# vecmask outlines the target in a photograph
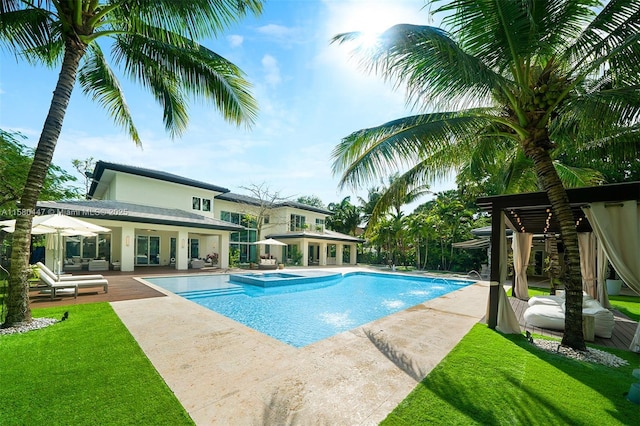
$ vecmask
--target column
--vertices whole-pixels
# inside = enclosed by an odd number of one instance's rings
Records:
[[[357,244],[352,244],[350,247],[350,264],[352,265],[356,265],[357,263]]]
[[[309,246],[309,245],[306,239],[302,239],[302,266],[309,266],[308,260]]]
[[[327,264],[327,243],[323,241],[320,245],[319,254],[319,265],[322,266],[326,266]]]
[[[123,225],[122,229],[121,242],[121,271],[134,271],[135,259],[135,228],[130,225]]]
[[[176,255],[176,262],[175,266],[176,270],[187,270],[189,262],[188,255],[188,232],[180,230],[177,234]]]
[[[341,243],[337,243],[336,246],[336,265],[340,266],[343,265],[343,251],[344,245]]]
[[[505,232],[505,224],[504,215],[501,209],[493,207],[492,211],[491,250],[490,278],[489,301],[487,320],[488,328],[495,329],[497,325],[499,297],[500,286],[504,284],[505,276],[503,270],[506,270],[506,264],[502,265],[502,252],[506,249]]]
[[[219,251],[218,264],[221,269],[225,269],[229,268],[229,262],[230,240],[230,232],[223,232],[220,236],[219,243]]]

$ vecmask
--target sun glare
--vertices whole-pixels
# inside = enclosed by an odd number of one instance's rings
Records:
[[[407,16],[406,11],[396,5],[392,2],[384,2],[375,1],[371,2],[359,2],[351,5],[344,15],[345,19],[342,25],[345,31],[361,32],[358,42],[366,48],[375,44],[380,34],[389,28],[396,24],[402,23],[407,21]]]

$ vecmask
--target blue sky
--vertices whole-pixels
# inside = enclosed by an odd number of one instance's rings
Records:
[[[338,190],[338,177],[331,173],[331,152],[341,139],[356,130],[377,125],[411,113],[406,107],[402,89],[394,91],[392,85],[360,70],[349,46],[330,45],[331,36],[348,31],[381,31],[396,23],[434,24],[422,0],[272,0],[265,3],[263,13],[259,18],[250,17],[226,31],[224,35],[203,44],[235,63],[247,74],[260,108],[259,116],[252,129],[238,128],[225,122],[211,105],[198,101],[190,103],[190,128],[181,138],[172,140],[164,130],[161,111],[150,94],[121,78],[126,98],[143,143],[142,149],[138,148],[98,105],[88,100],[76,85],[54,156],[54,163],[72,172],[71,160],[89,158],[156,169],[219,185],[239,193],[248,193],[242,188],[264,183],[285,198],[316,194],[326,205],[350,195],[356,204],[356,196],[366,197],[366,188]],[[47,112],[58,71],[17,62],[8,52],[0,52],[0,129],[19,131],[28,137],[27,145],[35,146]],[[454,188],[452,181],[432,185],[432,191]]]

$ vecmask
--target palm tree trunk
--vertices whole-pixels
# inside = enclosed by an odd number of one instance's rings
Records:
[[[578,350],[586,350],[582,328],[582,287],[580,267],[580,259],[575,221],[570,205],[567,193],[554,167],[548,149],[542,147],[551,147],[548,137],[547,132],[538,134],[537,140],[525,141],[524,147],[526,155],[533,160],[539,181],[548,196],[553,212],[560,227],[561,236],[565,249],[564,255],[565,263],[564,281],[566,298],[565,327],[562,344]]]
[[[64,118],[75,82],[80,61],[86,50],[86,46],[70,42],[66,44],[64,58],[58,80],[51,103],[27,178],[19,206],[19,214],[16,219],[15,231],[13,241],[7,299],[7,315],[3,326],[7,327],[17,323],[31,320],[31,312],[29,302],[29,293],[28,274],[30,273],[29,262],[32,220],[35,213],[36,205],[48,170],[50,166],[58,138],[61,131]]]

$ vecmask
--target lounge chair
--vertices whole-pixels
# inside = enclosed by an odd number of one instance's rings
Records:
[[[57,283],[76,283],[78,288],[82,288],[103,287],[104,292],[108,293],[108,281],[101,275],[65,275],[59,276],[55,274],[45,265],[40,262],[36,264],[39,267],[41,280],[43,275],[48,277],[50,281]]]
[[[73,291],[74,298],[77,298],[78,293],[78,289],[77,282],[73,281],[57,281],[53,280],[50,276],[45,273],[40,272],[40,276],[41,282],[46,285],[47,288],[42,291],[49,291],[52,300],[57,296],[57,290],[66,289],[72,289]]]

